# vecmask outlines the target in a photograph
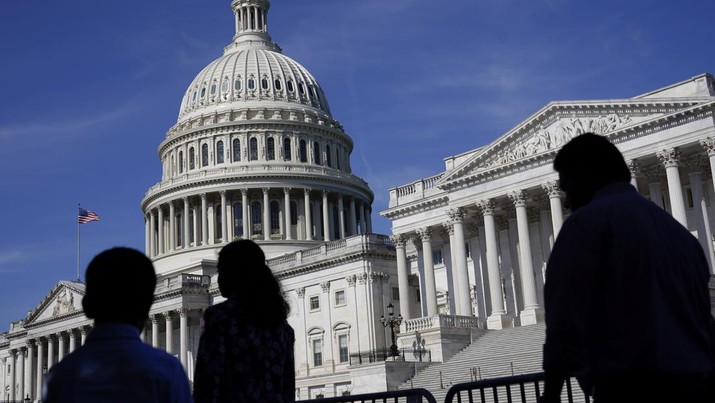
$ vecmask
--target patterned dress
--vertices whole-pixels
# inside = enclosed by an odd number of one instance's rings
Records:
[[[293,329],[284,321],[278,325],[269,328],[258,326],[234,299],[229,300],[206,309],[203,318],[203,329],[200,340],[194,379],[194,398],[196,403],[265,402],[295,402],[294,352],[293,347],[295,338]]]

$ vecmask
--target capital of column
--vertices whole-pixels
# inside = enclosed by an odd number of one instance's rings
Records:
[[[295,289],[296,293],[299,298],[304,298],[305,292],[305,287],[299,287]]]
[[[329,191],[325,190],[323,190],[322,193],[323,197],[326,198],[327,198],[327,197],[329,193]]]
[[[431,240],[432,232],[431,228],[429,227],[424,227],[416,230],[416,233],[419,238],[424,242],[428,242]]]
[[[291,188],[289,187],[284,187],[283,189],[285,194],[290,194]]]
[[[225,190],[221,190],[220,189],[219,194],[221,197],[225,197],[227,193],[227,191]]]
[[[560,187],[558,181],[553,180],[555,181],[550,181],[542,184],[542,188],[548,196],[550,198],[561,198],[561,194]]]
[[[203,201],[207,199],[207,195],[204,191],[204,193],[200,193],[201,200]]]
[[[511,200],[515,207],[524,207],[526,204],[528,193],[524,190],[517,190],[510,192],[508,195],[509,199]]]
[[[452,221],[442,222],[443,229],[444,228],[448,235],[453,235],[454,233],[454,222]]]
[[[248,191],[248,189],[242,188],[244,189],[240,189],[242,196],[247,197]]]
[[[304,192],[306,196],[307,195],[309,196],[312,190],[311,188],[304,188]]]
[[[182,196],[182,200],[184,203],[188,203],[188,199],[190,199],[186,196],[184,196],[183,198]]]
[[[633,159],[631,159],[626,162],[629,169],[633,177],[634,177],[638,174],[640,174],[640,165],[637,160]]]
[[[186,308],[183,307],[175,310],[176,314],[177,314],[181,317],[179,318],[185,318],[188,316],[189,310],[190,309]]]
[[[707,137],[707,138],[700,140],[700,145],[705,149],[708,154],[708,156],[715,156],[715,139],[711,137]]]
[[[667,168],[672,167],[677,167],[680,157],[679,151],[675,148],[668,148],[670,149],[665,149],[658,152],[656,154],[659,159],[663,165],[663,166]]]
[[[270,188],[266,187],[265,187],[261,189],[263,190],[262,191],[264,195],[268,195]]]
[[[357,278],[356,279],[356,275],[349,275],[345,277],[346,283],[347,281],[348,286],[353,287],[355,286]]]
[[[466,215],[465,209],[461,208],[453,208],[447,210],[447,214],[452,222],[455,223],[461,223],[463,222]]]
[[[407,238],[402,234],[394,234],[391,238],[392,243],[393,243],[396,248],[404,248],[406,243]]]
[[[324,293],[328,293],[330,290],[330,282],[328,281],[324,281],[326,282],[321,282],[320,285],[321,288]]]
[[[478,208],[482,215],[493,215],[496,208],[496,202],[492,199],[482,199],[484,200],[477,201],[475,204],[477,208]]]
[[[174,311],[166,311],[163,315],[166,321],[167,320],[172,320],[174,316]]]
[[[160,319],[160,316],[162,315],[157,314],[153,314],[149,316],[152,324],[158,324]]]

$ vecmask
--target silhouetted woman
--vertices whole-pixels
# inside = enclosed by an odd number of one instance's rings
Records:
[[[203,329],[200,340],[194,379],[194,396],[196,403],[212,402],[295,402],[294,354],[294,332],[286,320],[289,310],[279,283],[265,262],[265,255],[257,244],[249,240],[238,240],[227,245],[219,252],[218,267],[218,282],[220,293],[228,300],[208,308],[203,315]]]

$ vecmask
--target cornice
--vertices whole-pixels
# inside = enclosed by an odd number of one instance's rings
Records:
[[[414,215],[413,214],[447,206],[449,201],[449,196],[445,194],[442,194],[423,199],[421,199],[388,209],[379,212],[380,215],[391,220],[402,217]]]
[[[349,263],[369,259],[378,259],[393,260],[395,257],[395,252],[386,250],[369,250],[357,251],[342,255],[328,258],[318,261],[299,265],[288,269],[275,272],[276,277],[280,280],[310,273],[317,272],[330,268],[340,266]]]

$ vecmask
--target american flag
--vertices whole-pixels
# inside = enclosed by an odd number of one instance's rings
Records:
[[[99,221],[100,217],[95,213],[82,208],[79,208],[78,219],[78,223],[81,224],[85,224],[92,221]]]

